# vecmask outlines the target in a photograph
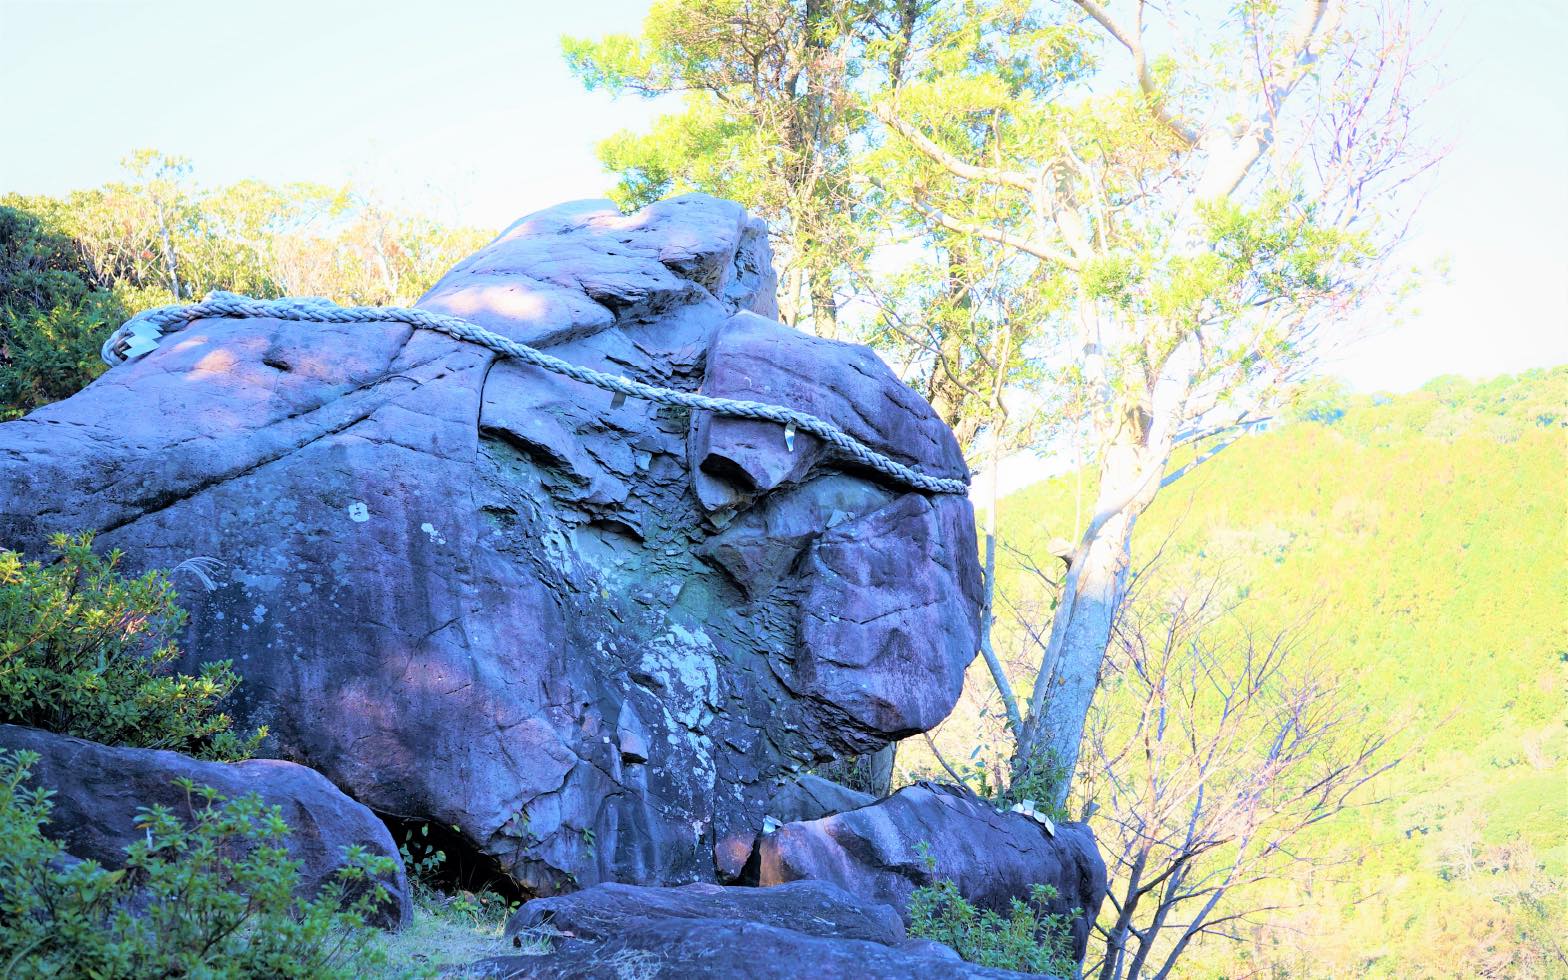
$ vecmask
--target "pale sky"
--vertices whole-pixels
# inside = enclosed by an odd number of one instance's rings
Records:
[[[432,210],[441,218],[498,229],[522,214],[574,198],[601,196],[611,182],[593,155],[593,143],[620,128],[643,126],[659,109],[645,101],[585,93],[567,72],[559,53],[559,35],[637,30],[647,0],[482,0],[246,3],[235,0],[0,0],[0,192],[57,194],[115,179],[121,157],[143,145],[192,158],[198,179],[213,185],[238,180],[352,182]],[[1476,377],[1568,362],[1568,117],[1563,110],[1568,19],[1550,0],[1449,1],[1439,35],[1450,82],[1434,99],[1428,127],[1455,143],[1415,224],[1407,261],[1451,260],[1450,283],[1426,289],[1410,321],[1364,341],[1327,366],[1359,389],[1405,390],[1450,371]]]

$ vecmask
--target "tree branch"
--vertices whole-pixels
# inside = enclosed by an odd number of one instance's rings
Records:
[[[906,140],[924,155],[954,175],[966,180],[989,182],[1007,185],[1032,193],[1037,182],[1027,174],[1002,168],[980,166],[969,164],[946,150],[928,137],[917,127],[901,118],[887,105],[878,105],[872,110],[878,119]]]
[[[935,757],[958,786],[968,789],[968,784],[953,768],[947,761],[938,748],[928,732],[923,732],[922,736]]]
[[[1159,488],[1163,489],[1174,483],[1194,469],[1206,462],[1239,440],[1246,432],[1242,432],[1210,448],[1176,470],[1162,478]]]
[[[1135,76],[1154,116],[1186,149],[1195,148],[1199,142],[1197,134],[1174,115],[1164,104],[1163,94],[1159,92],[1149,69],[1141,37],[1143,3],[1139,2],[1138,32],[1129,33],[1116,22],[1102,5],[1094,0],[1073,0],[1133,56]]]
[[[987,620],[982,625],[980,650],[1003,702],[1015,739],[1023,732],[1023,723],[1016,697],[1009,680],[995,652],[991,634],[991,621],[994,616],[994,600],[996,591],[995,535],[988,532],[985,539],[985,563],[984,567],[985,589],[985,607],[982,611]]]
[[[1314,42],[1334,30],[1342,8],[1336,3],[1333,16],[1326,19],[1332,0],[1305,0],[1285,48],[1285,60],[1289,63],[1288,77],[1276,84],[1271,77],[1259,78],[1262,86],[1261,101],[1257,114],[1258,121],[1249,126],[1227,154],[1218,155],[1200,181],[1197,196],[1202,199],[1222,199],[1231,195],[1274,142],[1276,134],[1275,122],[1280,109],[1300,82],[1315,59],[1312,49]]]
[[[971,235],[1011,247],[1047,262],[1053,262],[1073,271],[1080,271],[1082,265],[1077,258],[1067,252],[1041,245],[1000,230],[962,221],[952,217],[937,209],[918,201],[910,201],[916,209],[945,228],[960,234]]]

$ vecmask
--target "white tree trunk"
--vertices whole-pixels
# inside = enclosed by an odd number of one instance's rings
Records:
[[[1116,614],[1126,590],[1127,556],[1126,542],[1130,537],[1133,519],[1125,514],[1109,520],[1083,558],[1074,599],[1040,725],[1043,736],[1039,749],[1066,774],[1058,794],[1063,800],[1078,758],[1079,745]]]
[[[1122,429],[1105,454],[1095,515],[1073,555],[1053,623],[1047,658],[1036,684],[1047,685],[1032,696],[1028,739],[1021,747],[1024,765],[1048,764],[1064,773],[1056,789],[1056,804],[1065,803],[1076,765],[1086,720],[1119,608],[1127,592],[1131,537],[1137,519],[1155,496],[1170,450],[1162,432],[1153,447],[1146,444],[1149,432],[1130,427]]]

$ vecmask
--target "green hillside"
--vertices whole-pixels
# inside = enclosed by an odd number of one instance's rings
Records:
[[[1568,889],[1568,644],[1568,367],[1476,384],[1445,377],[1408,396],[1351,398],[1328,391],[1303,403],[1292,421],[1242,440],[1163,493],[1139,525],[1134,551],[1135,568],[1163,547],[1155,576],[1176,583],[1221,574],[1233,585],[1248,624],[1277,629],[1310,613],[1314,654],[1391,733],[1406,759],[1371,788],[1385,803],[1345,815],[1322,830],[1311,845],[1326,858],[1273,898],[1295,907],[1272,916],[1277,927],[1246,930],[1235,944],[1209,942],[1179,968],[1189,976],[1566,976],[1564,891]],[[1048,540],[1072,536],[1076,507],[1094,491],[1070,477],[1042,483],[1007,498],[999,508],[1000,539],[1049,568]],[[965,704],[940,735],[944,750],[967,756],[990,683],[981,669],[972,673]],[[1003,561],[998,578],[1004,596],[1039,593],[1022,561]],[[997,628],[1017,631],[1004,611]]]

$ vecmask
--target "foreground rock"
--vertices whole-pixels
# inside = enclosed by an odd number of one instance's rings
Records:
[[[500,956],[475,965],[471,973],[491,977],[790,978],[805,976],[829,978],[997,978],[1023,975],[964,964],[950,949],[935,943],[907,939],[897,912],[886,905],[864,902],[828,882],[800,881],[768,889],[693,884],[674,890],[605,884],[562,898],[535,900],[524,905],[507,926],[507,936],[548,936],[556,949],[544,956]]]
[[[1106,893],[1106,870],[1088,826],[1080,823],[1057,823],[1054,837],[1032,819],[1018,813],[998,813],[993,807],[945,787],[919,783],[875,804],[816,820],[787,824],[762,838],[758,846],[759,884],[769,887],[808,878],[834,882],[858,897],[904,909],[911,891],[938,878],[951,878],[968,900],[981,907],[1005,913],[1013,898],[1028,899],[1030,884],[1050,884],[1059,894],[1049,907],[1054,914],[1082,910],[1073,921],[1074,959],[1083,960],[1090,926]],[[928,872],[921,845],[927,845],[935,867]]]
[[[674,888],[656,888],[606,883],[569,895],[526,902],[513,916],[504,930],[507,938],[544,927],[580,939],[601,941],[615,937],[638,925],[664,919],[702,919],[746,921],[768,926],[792,929],[825,938],[855,939],[895,946],[906,939],[903,923],[896,911],[887,905],[862,901],[834,884],[820,881],[797,881],[775,888],[729,887],[700,883]]]
[[[819,761],[875,749],[937,723],[953,706],[976,647],[980,581],[971,508],[964,497],[915,494],[833,460],[805,433],[790,446],[780,425],[722,420],[627,399],[494,356],[488,350],[398,324],[323,325],[273,320],[204,319],[166,336],[151,354],[110,371],[80,394],[0,427],[0,547],[42,553],[51,532],[94,530],[132,572],[206,555],[227,565],[211,592],[182,577],[187,671],[203,660],[232,658],[244,681],[235,713],[245,725],[268,724],[280,755],[312,767],[387,818],[459,828],[472,865],[489,861],[537,895],[607,880],[671,884],[715,877],[715,844],[760,828],[775,787]],[[688,195],[623,216],[605,201],[568,205],[523,219],[457,267],[421,301],[585,366],[668,387],[791,404],[829,418],[879,450],[940,477],[965,473],[957,443],[932,411],[867,349],[810,337],[777,323],[764,226],[730,202]]]
[[[231,764],[200,761],[175,752],[116,747],[18,726],[0,724],[0,749],[33,751],[40,756],[32,768],[31,783],[54,791],[52,815],[43,832],[61,843],[72,858],[95,861],[108,869],[123,866],[126,848],[144,835],[136,827],[137,808],[161,805],[184,817],[189,811],[186,792],[173,781],[183,777],[232,799],[255,791],[266,804],[278,806],[291,831],[287,844],[290,857],[300,863],[301,896],[312,897],[341,869],[345,847],[357,845],[398,862],[395,877],[382,881],[391,899],[374,916],[375,924],[393,929],[410,922],[413,905],[403,866],[387,828],[370,810],[345,796],[319,773],[292,763],[275,760],[254,760]]]

